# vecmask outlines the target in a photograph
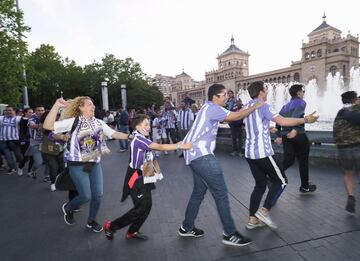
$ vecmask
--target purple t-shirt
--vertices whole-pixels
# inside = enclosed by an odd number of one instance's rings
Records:
[[[223,121],[230,112],[221,106],[217,105],[210,101],[207,101],[202,107],[198,113],[194,123],[188,133],[184,139],[184,142],[193,142],[193,145],[192,149],[184,151],[184,157],[188,166],[191,162],[191,161],[208,154],[214,154],[214,150],[216,145],[216,137],[218,130],[220,121]]]
[[[271,108],[269,104],[265,104],[265,105],[257,109],[244,119],[245,126],[246,132],[245,153],[245,157],[251,159],[259,159],[267,157],[274,155],[274,153],[271,142],[270,129],[270,121],[273,121],[274,117],[278,116],[278,113],[274,112]],[[254,99],[249,102],[246,108],[253,106],[260,99]]]
[[[131,143],[130,148],[131,146],[131,157],[129,166],[134,169],[141,169],[142,166],[146,157],[153,157],[151,150],[149,146],[152,142],[152,141],[148,139],[143,135],[136,131],[132,134],[134,134],[134,138]]]

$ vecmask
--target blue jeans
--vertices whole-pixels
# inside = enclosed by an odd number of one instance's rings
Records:
[[[22,161],[23,157],[20,147],[20,142],[17,140],[13,140],[11,141],[0,141],[0,151],[4,156],[10,170],[11,169],[17,169],[16,163],[13,156],[12,152],[13,152],[16,158],[16,160],[19,164]]]
[[[89,222],[95,220],[100,207],[101,199],[103,192],[103,178],[101,164],[97,162],[92,168],[90,173],[84,171],[82,166],[69,166],[69,172],[73,182],[77,190],[78,195],[70,201],[67,205],[67,210],[73,210],[78,208],[86,202],[90,201],[90,204],[88,220]]]
[[[32,153],[33,162],[32,171],[36,172],[41,166],[42,165],[44,161],[43,160],[42,153],[40,150],[40,146],[39,144],[33,145],[30,145],[31,155]],[[49,177],[49,173],[50,173],[49,169],[47,165],[45,165],[45,167],[43,175],[45,177]]]
[[[214,155],[210,154],[196,159],[191,162],[190,166],[192,170],[194,182],[194,188],[187,206],[185,215],[185,219],[183,222],[183,228],[188,231],[194,229],[194,222],[197,216],[201,203],[203,200],[207,190],[209,189],[215,201],[216,205],[223,227],[223,229],[226,235],[230,235],[234,233],[236,229],[233,219],[231,215],[228,197],[228,192],[223,175],[223,173],[217,160]]]
[[[126,138],[125,140],[121,139],[119,140],[120,148],[120,149],[124,150],[128,150],[128,141]],[[127,125],[120,125],[119,130],[119,132],[126,133],[130,132],[129,131],[129,129]]]

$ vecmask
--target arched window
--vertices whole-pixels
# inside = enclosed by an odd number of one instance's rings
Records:
[[[315,51],[312,51],[311,54],[311,59],[315,58]]]
[[[305,60],[308,60],[310,58],[310,54],[309,53],[305,53]]]
[[[291,80],[290,74],[289,76],[288,74],[286,81],[286,82],[290,82]]]
[[[286,77],[284,75],[282,78],[282,83],[285,83],[286,79]]]
[[[331,72],[332,76],[336,76],[335,75],[337,71],[337,67],[334,65],[332,66],[331,66],[329,71]]]
[[[344,63],[343,68],[343,76],[347,75],[346,74],[346,65]]]
[[[300,77],[299,73],[296,72],[293,77],[293,80],[296,82],[300,82]]]
[[[317,52],[317,57],[321,57],[322,55],[322,50],[320,48]]]
[[[278,77],[278,81],[276,82],[281,83],[281,77]]]

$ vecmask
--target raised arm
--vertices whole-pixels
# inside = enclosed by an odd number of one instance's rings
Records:
[[[51,130],[51,131],[54,130],[54,124],[56,120],[56,117],[58,113],[60,108],[66,107],[67,103],[66,102],[63,98],[58,98],[52,107],[44,122],[43,127],[44,129]]]
[[[314,116],[315,112],[305,116],[304,118],[290,118],[282,117],[281,115],[277,115],[273,120],[276,124],[283,126],[295,126],[307,123],[312,123],[316,122],[319,117],[320,116]]]
[[[224,120],[224,121],[228,122],[240,120],[248,116],[249,115],[258,108],[264,105],[265,103],[262,101],[258,101],[260,102],[257,102],[252,106],[246,109],[243,109],[237,112],[231,112],[228,114]]]

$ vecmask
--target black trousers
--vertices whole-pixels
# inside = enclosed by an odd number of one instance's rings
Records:
[[[135,206],[126,213],[120,217],[111,222],[110,230],[118,230],[130,225],[128,232],[133,233],[138,232],[141,227],[146,220],[151,210],[152,204],[151,186],[148,184],[143,184],[143,180],[144,179],[140,178],[135,182],[134,187],[130,191],[130,195],[134,205]]]
[[[238,152],[242,152],[242,148],[243,132],[243,128],[240,126],[230,126],[231,131],[232,143],[234,151]]]
[[[307,136],[304,132],[303,134],[297,134],[295,138],[289,140],[286,136],[282,136],[283,146],[284,152],[283,167],[284,171],[294,164],[296,157],[298,161],[301,181],[301,186],[308,189],[309,183],[309,168],[308,163],[310,146],[309,141]]]
[[[32,156],[26,156],[25,154],[28,149],[30,144],[28,143],[21,143],[20,146],[21,152],[23,156],[23,160],[19,163],[18,167],[21,169],[23,168],[27,161],[29,161],[28,170],[28,172],[30,172],[33,164],[33,160]]]
[[[175,128],[166,128],[167,139],[169,144],[170,144],[170,136],[173,143],[174,144],[178,142],[177,135],[178,137],[177,132]]]
[[[248,163],[256,183],[250,198],[250,205],[249,212],[250,216],[254,216],[260,205],[260,203],[267,186],[267,182],[270,181],[271,185],[269,186],[269,190],[264,203],[263,207],[270,210],[275,204],[288,182],[284,172],[276,159],[271,156],[266,158],[258,159],[246,159]]]
[[[50,172],[49,173],[51,184],[54,184],[56,179],[56,176],[60,173],[65,169],[64,156],[64,152],[62,152],[58,154],[60,155],[52,155],[44,153],[42,153],[43,159],[45,163],[49,168]]]

